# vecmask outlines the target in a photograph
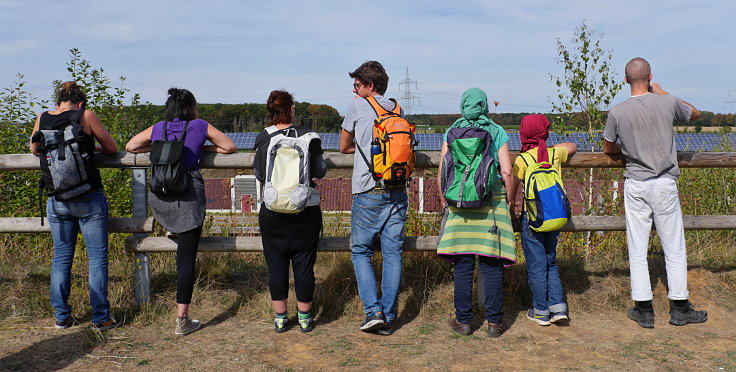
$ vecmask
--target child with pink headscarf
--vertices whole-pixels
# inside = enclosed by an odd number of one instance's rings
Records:
[[[560,323],[568,320],[568,311],[564,296],[556,261],[556,249],[559,231],[543,232],[538,232],[531,229],[526,215],[526,211],[522,210],[521,219],[521,231],[522,246],[527,266],[528,282],[532,291],[533,307],[528,310],[527,317],[541,325],[548,326],[553,323]],[[548,129],[550,124],[546,117],[540,114],[527,115],[522,119],[520,127],[521,151],[526,152],[537,162],[548,162],[561,173],[561,164],[567,161],[568,157],[576,152],[577,146],[573,143],[561,143],[548,148],[546,142],[549,135]],[[520,182],[524,180],[527,165],[522,156],[517,156],[513,166],[512,172],[515,177],[513,184],[514,196]]]

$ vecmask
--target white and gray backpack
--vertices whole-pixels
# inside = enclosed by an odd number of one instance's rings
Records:
[[[319,191],[309,185],[311,181],[309,145],[313,139],[320,139],[319,135],[314,132],[305,133],[301,136],[297,136],[296,129],[290,128],[283,130],[279,130],[274,126],[270,126],[265,129],[271,137],[266,157],[265,182],[263,192],[263,202],[267,209],[275,212],[293,214],[298,213],[309,206],[318,205],[320,201]]]

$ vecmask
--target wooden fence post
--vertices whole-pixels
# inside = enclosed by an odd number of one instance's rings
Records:
[[[135,291],[136,301],[138,305],[147,304],[150,300],[150,268],[149,253],[136,252],[135,257]],[[148,206],[147,195],[147,173],[146,168],[134,168],[132,171],[132,204],[134,217],[147,217],[147,210]],[[137,238],[145,238],[148,234],[142,233],[138,233],[133,235]]]

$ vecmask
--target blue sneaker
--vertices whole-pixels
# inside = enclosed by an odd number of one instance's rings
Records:
[[[382,312],[378,312],[366,315],[366,318],[360,327],[360,331],[368,332],[375,331],[381,328],[385,323],[385,318]]]
[[[532,308],[530,308],[527,313],[527,318],[538,323],[538,324],[543,326],[547,326],[551,325],[550,319],[550,315],[543,315],[535,314],[535,310]]]

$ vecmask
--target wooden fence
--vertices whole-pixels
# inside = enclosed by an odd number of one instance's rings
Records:
[[[120,152],[112,155],[96,154],[96,164],[103,168],[132,168],[132,193],[133,217],[112,217],[109,226],[109,232],[134,233],[126,242],[126,250],[135,254],[136,301],[145,304],[150,298],[150,275],[149,252],[176,252],[176,241],[169,238],[148,236],[153,230],[153,219],[148,216],[147,185],[147,168],[151,165],[147,153],[139,154]],[[203,237],[198,249],[204,252],[260,252],[262,248],[260,237]],[[701,168],[736,167],[736,152],[684,152],[678,154],[679,165],[683,168]],[[561,231],[625,231],[624,216],[574,216]],[[686,230],[713,230],[736,229],[736,215],[692,215],[683,217]],[[200,164],[202,168],[226,168],[235,169],[252,168],[254,153],[219,154],[205,153]],[[621,157],[612,157],[601,153],[579,152],[569,157],[565,166],[573,168],[614,168],[625,166]],[[41,226],[39,218],[14,218],[2,217],[0,221],[0,233],[29,233],[50,232],[47,223]],[[30,154],[0,154],[0,171],[19,170],[39,170],[38,158]],[[404,243],[404,251],[434,251],[437,245],[437,236],[407,236]],[[350,251],[349,237],[322,237],[319,243],[318,251]],[[353,156],[337,153],[325,153],[325,159],[329,168],[353,168]],[[438,168],[439,152],[418,152],[417,168]],[[512,162],[518,153],[512,152]]]

